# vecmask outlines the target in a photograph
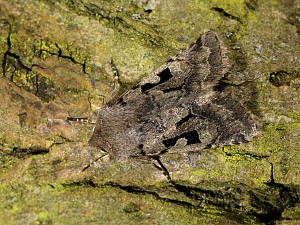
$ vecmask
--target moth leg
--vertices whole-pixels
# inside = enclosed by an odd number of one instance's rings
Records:
[[[91,162],[83,167],[81,171],[82,172],[83,172],[89,168],[95,163],[100,160],[104,157],[108,155],[108,153],[103,154],[101,155]]]
[[[172,182],[172,180],[169,172],[165,166],[163,164],[160,159],[160,156],[157,155],[155,156],[150,157],[155,160],[157,160],[155,161],[159,164],[158,165],[154,163],[153,163],[156,168],[162,171],[163,171],[164,175],[166,175],[167,179]]]

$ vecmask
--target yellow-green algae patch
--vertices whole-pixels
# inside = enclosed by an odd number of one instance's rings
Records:
[[[1,185],[1,189],[0,196],[3,201],[0,206],[1,213],[0,222],[4,224],[22,224],[26,223],[33,224],[68,224],[70,223],[77,224],[148,224],[213,224],[219,222],[223,224],[239,224],[227,219],[208,217],[196,209],[188,209],[183,206],[161,201],[150,195],[141,195],[131,194],[125,191],[110,187],[94,188],[86,186],[72,186],[65,188],[61,186],[43,186],[21,185],[16,182],[8,186]],[[136,204],[138,210],[128,210],[129,205]]]

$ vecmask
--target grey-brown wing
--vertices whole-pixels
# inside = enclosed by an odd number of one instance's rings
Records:
[[[90,142],[99,147],[104,149],[117,158],[126,158],[140,154],[156,154],[171,148],[187,148],[187,146],[194,146],[200,148],[238,143],[250,140],[257,132],[256,125],[250,116],[238,102],[232,98],[230,94],[214,89],[228,68],[223,46],[218,37],[213,32],[208,32],[200,38],[186,50],[161,67],[158,71],[152,74],[138,85],[130,90],[114,104],[100,110],[98,122]]]

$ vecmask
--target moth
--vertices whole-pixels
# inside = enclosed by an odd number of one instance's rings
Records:
[[[225,49],[217,34],[211,32],[207,32],[185,50],[171,59],[148,77],[123,95],[100,110],[94,131],[89,141],[91,145],[107,152],[112,157],[119,160],[125,160],[132,157],[141,156],[153,156],[169,152],[192,151],[241,143],[250,141],[259,133],[258,128],[250,113],[246,111],[240,102],[234,99],[231,92],[225,91],[220,87],[220,81],[228,70],[229,66]]]

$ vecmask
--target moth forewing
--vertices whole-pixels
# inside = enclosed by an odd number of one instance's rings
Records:
[[[97,125],[91,138],[90,142],[93,146],[104,149],[116,159],[126,159],[142,155],[154,156],[167,152],[191,151],[220,146],[239,143],[250,140],[257,135],[257,127],[249,112],[225,90],[219,88],[215,88],[228,70],[229,66],[225,48],[218,35],[212,32],[207,32],[188,48],[167,62],[157,70],[123,95],[119,95],[117,100],[100,110]]]

